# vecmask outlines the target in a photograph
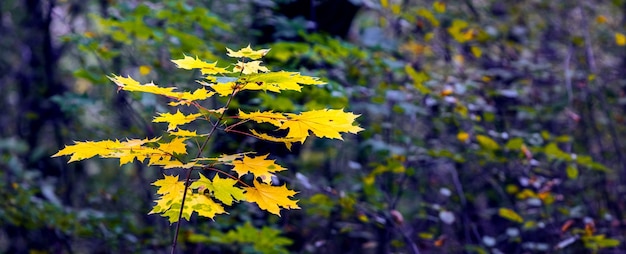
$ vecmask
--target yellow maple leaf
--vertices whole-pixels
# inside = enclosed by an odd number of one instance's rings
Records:
[[[274,162],[276,161],[267,159],[268,154],[261,156],[251,157],[246,155],[240,160],[235,160],[231,162],[234,166],[233,170],[238,173],[239,176],[245,175],[249,172],[255,175],[255,177],[260,177],[264,183],[271,183],[272,177],[274,176],[271,172],[277,172],[287,170]]]
[[[83,142],[77,141],[54,154],[52,157],[64,156],[65,155],[70,155],[70,159],[68,163],[90,158],[95,156],[99,156],[103,158],[120,158],[120,163],[123,164],[131,162],[136,158],[142,160],[146,154],[155,152],[155,150],[147,147],[143,147],[142,144],[156,142],[161,138],[147,139],[132,139],[121,142],[117,140],[89,141]]]
[[[132,92],[142,92],[155,94],[164,96],[169,97],[173,99],[179,100],[179,102],[173,104],[176,105],[184,104],[189,105],[191,101],[198,100],[203,100],[208,98],[215,94],[214,92],[211,92],[203,88],[197,89],[193,93],[189,92],[176,92],[177,87],[160,87],[151,82],[144,85],[142,85],[137,81],[129,77],[125,78],[120,76],[113,75],[112,77],[107,77],[111,80],[117,85],[119,89]]]
[[[273,186],[255,181],[254,182],[254,187],[244,187],[245,192],[245,201],[257,203],[260,208],[276,215],[280,216],[280,208],[289,209],[300,209],[296,202],[299,200],[292,200],[288,197],[293,197],[297,192],[287,189],[286,185],[280,186]]]
[[[168,154],[185,154],[187,153],[186,148],[186,143],[185,145],[186,138],[174,138],[173,140],[168,143],[159,143],[159,150],[164,152]]]
[[[164,179],[158,180],[151,184],[158,187],[157,192],[160,196],[155,200],[156,204],[153,208],[148,214],[158,213],[162,213],[170,209],[171,209],[172,205],[178,202],[178,211],[180,208],[180,201],[182,200],[183,192],[185,188],[184,183],[178,180],[178,176],[172,176],[164,175]]]
[[[223,83],[211,84],[210,87],[221,96],[230,96],[233,92],[236,88],[238,92],[241,88],[241,86],[238,86],[237,83],[233,82],[225,82],[227,83]]]
[[[210,97],[216,93],[207,90],[203,88],[199,88],[192,92],[182,92],[178,98],[180,100],[192,101],[199,100],[204,100]]]
[[[164,179],[162,179],[155,181],[152,185],[159,187],[157,191],[157,194],[163,195],[171,193],[181,193],[183,192],[185,187],[184,186],[183,182],[179,181],[179,177],[177,176],[169,176],[164,174]]]
[[[189,186],[194,189],[198,189],[198,193],[202,193],[205,189],[210,191],[212,195],[218,200],[227,205],[232,205],[234,201],[244,200],[244,190],[235,186],[237,182],[236,180],[228,178],[222,178],[216,174],[212,180],[206,178],[203,174],[199,174],[200,178]]]
[[[184,55],[184,59],[174,60],[170,61],[174,62],[179,68],[191,70],[189,69],[200,69],[202,74],[209,75],[227,73],[232,73],[224,68],[217,67],[217,61],[213,63],[208,63],[198,59],[196,55],[196,58],[195,58]]]
[[[158,149],[153,150],[157,151],[146,155],[149,159],[148,165],[157,166],[163,166],[166,168],[192,168],[195,164],[194,162],[185,164],[175,158],[172,158],[172,155],[179,154],[187,154],[186,147],[186,138],[179,137],[174,139],[168,143],[158,143],[159,145]]]
[[[89,141],[83,142],[79,141],[75,141],[73,145],[66,146],[61,150],[51,156],[54,157],[62,156],[66,155],[70,155],[70,159],[68,163],[82,160],[90,158],[98,155],[103,156],[110,154],[113,149],[121,148],[119,141],[104,140],[99,142]]]
[[[353,125],[355,119],[360,116],[349,112],[345,112],[342,110],[326,109],[303,112],[300,114],[286,114],[289,119],[282,124],[279,129],[290,129],[286,137],[297,139],[302,143],[303,143],[311,130],[315,136],[343,140],[341,136],[341,132],[346,132],[355,134],[364,129],[357,126]]]
[[[233,91],[238,92],[244,90],[261,90],[279,93],[284,90],[301,91],[302,85],[319,85],[326,84],[315,77],[303,76],[296,72],[289,72],[279,71],[281,72],[253,73],[248,75],[244,75],[234,82],[226,82],[208,85],[221,96],[227,96],[232,95]]]
[[[174,130],[179,125],[183,125],[189,123],[193,121],[202,115],[203,114],[195,114],[185,115],[180,112],[180,110],[176,110],[178,111],[174,114],[168,113],[159,113],[159,116],[155,117],[152,122],[167,122],[168,124],[168,131]]]
[[[234,72],[240,72],[244,74],[249,74],[263,72],[269,72],[268,68],[264,66],[259,65],[263,62],[261,61],[256,61],[246,62],[238,61],[238,62],[233,69]]]
[[[299,114],[286,113],[262,112],[245,113],[240,111],[239,116],[242,119],[248,119],[260,123],[269,123],[282,129],[289,129],[286,139],[282,139],[256,133],[255,135],[263,139],[287,143],[293,141],[304,142],[310,131],[318,137],[331,138],[343,140],[340,132],[357,133],[363,129],[357,126],[353,125],[355,119],[360,116],[352,113],[334,109],[323,109],[303,112]]]
[[[173,91],[177,88],[175,87],[160,87],[151,82],[147,84],[142,85],[137,81],[130,77],[123,77],[115,75],[111,77],[107,77],[117,85],[119,89],[127,91],[134,91],[150,93],[171,97],[175,97],[179,94]]]
[[[245,58],[243,57],[249,58],[253,60],[256,60],[261,58],[267,54],[270,50],[271,49],[267,49],[253,50],[249,45],[245,48],[243,48],[237,51],[234,51],[228,48],[226,48],[228,52],[227,55],[234,58]]]
[[[321,81],[318,78],[309,76],[303,76],[296,72],[292,72],[278,71],[280,72],[275,72],[251,74],[245,77],[246,81],[248,82],[241,90],[259,90],[270,91],[279,93],[283,90],[288,90],[301,91],[301,85],[320,85],[326,83]]]

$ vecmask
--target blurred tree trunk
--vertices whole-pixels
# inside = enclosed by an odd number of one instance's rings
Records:
[[[284,3],[280,3],[270,11],[268,7],[256,5],[253,7],[255,15],[253,25],[253,29],[260,31],[257,41],[259,43],[267,43],[275,41],[279,39],[288,40],[298,40],[299,35],[295,34],[293,37],[277,36],[277,33],[280,28],[278,23],[281,17],[285,18],[292,21],[298,18],[304,18],[307,22],[307,32],[320,32],[335,36],[342,38],[346,38],[355,17],[360,7],[348,0],[295,0]]]
[[[53,46],[51,30],[52,12],[56,2],[51,1],[27,0],[20,3],[22,5],[20,9],[25,11],[20,20],[16,20],[21,28],[13,33],[17,38],[16,52],[20,54],[20,64],[15,75],[15,85],[17,90],[19,103],[15,124],[18,137],[26,141],[31,149],[39,148],[42,138],[48,142],[51,138],[43,135],[51,134],[44,131],[51,130],[58,134],[57,123],[62,122],[64,117],[59,108],[51,99],[54,96],[64,93],[65,89],[58,81],[56,75],[60,51]],[[28,160],[29,166],[33,167],[50,169],[51,164],[46,155],[40,158],[32,158]],[[47,173],[60,173],[49,171]]]

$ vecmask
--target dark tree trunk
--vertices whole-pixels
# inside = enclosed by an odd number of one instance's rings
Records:
[[[259,6],[255,6],[255,21],[252,28],[260,32],[257,38],[257,43],[267,43],[279,40],[299,40],[299,36],[295,34],[292,36],[280,36],[276,34],[281,28],[277,26],[277,17],[283,16],[289,20],[293,20],[297,18],[304,18],[307,22],[307,32],[319,32],[342,38],[346,38],[350,29],[353,20],[360,7],[347,0],[325,0],[321,1],[311,0],[295,0],[287,3],[279,4],[272,10],[266,7]]]

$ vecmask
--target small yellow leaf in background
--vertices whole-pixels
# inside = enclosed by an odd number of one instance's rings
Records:
[[[569,179],[576,179],[578,177],[579,173],[578,169],[574,163],[573,165],[571,165],[567,166],[566,171],[566,173]]]
[[[397,15],[400,14],[401,10],[401,5],[399,4],[392,4],[391,9],[393,14]]]
[[[457,41],[461,43],[466,42],[471,35],[471,31],[469,36],[468,32],[472,30],[465,31],[465,30],[469,25],[466,21],[458,19],[454,19],[452,22],[451,26],[447,29],[448,33]]]
[[[409,54],[413,57],[417,57],[421,56],[425,53],[426,53],[431,50],[430,49],[428,45],[418,43],[413,41],[409,41],[401,46],[400,51],[401,49],[401,52]]]
[[[622,46],[626,45],[626,35],[625,35],[621,33],[615,33],[615,41],[618,46]]]
[[[603,24],[607,22],[607,18],[603,15],[598,15],[596,18],[596,22],[600,24]]]
[[[506,208],[500,208],[498,212],[499,216],[500,216],[506,219],[516,222],[521,223],[524,221],[522,217],[514,211],[510,209]]]
[[[438,27],[440,24],[439,20],[437,20],[433,13],[428,10],[421,8],[419,9],[418,9],[416,13],[418,17],[419,16],[422,17],[429,21],[434,27]],[[432,37],[433,35],[432,33],[428,33],[425,37],[425,40],[427,41],[431,40],[427,37]]]
[[[457,138],[460,142],[465,143],[469,138],[470,137],[468,133],[463,131],[462,131],[457,134]]]
[[[482,55],[482,51],[479,47],[475,46],[472,46],[471,49],[472,54],[477,58],[480,58]]]
[[[443,89],[440,93],[441,96],[448,96],[453,94],[454,92],[453,88],[451,87],[447,87]]]
[[[486,149],[491,150],[498,150],[500,147],[498,143],[492,139],[484,135],[476,135],[476,138],[480,146]]]
[[[140,66],[139,67],[139,71],[140,75],[144,76],[149,74],[151,71],[151,67],[146,65],[142,65]]]
[[[368,221],[369,223],[369,219],[366,214],[362,213],[359,213],[357,216],[357,217],[359,220],[359,221],[367,223]]]
[[[453,57],[453,62],[458,66],[463,66],[465,62],[465,59],[463,55],[459,54],[455,54]]]
[[[380,0],[381,6],[384,8],[388,8],[389,6],[389,1],[387,0]]]
[[[589,74],[587,77],[587,81],[591,81],[590,82],[595,80],[596,79],[596,75],[594,74]]]
[[[407,64],[406,66],[405,64],[405,70],[408,75],[412,78],[414,82],[414,86],[420,93],[425,94],[430,94],[431,92],[429,88],[423,84],[424,82],[429,80],[430,79],[426,73],[424,72],[417,72],[411,65]]]
[[[433,8],[436,12],[441,13],[445,12],[446,8],[446,4],[440,1],[435,1],[433,4]]]
[[[463,33],[463,37],[464,41],[467,41],[474,39],[478,33],[475,29],[468,29],[467,31]],[[464,42],[463,41],[459,41],[462,42]]]

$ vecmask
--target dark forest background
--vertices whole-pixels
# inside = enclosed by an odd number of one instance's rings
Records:
[[[163,217],[147,214],[153,204],[154,186],[149,184],[168,171],[135,163],[119,167],[117,160],[93,159],[67,165],[67,158],[49,157],[73,141],[153,137],[165,126],[152,123],[153,114],[167,110],[159,97],[117,91],[107,74],[131,75],[142,82],[194,86],[194,75],[176,69],[170,59],[179,59],[185,54],[211,61],[224,59],[227,48],[272,48],[266,59],[270,68],[297,71],[320,77],[329,83],[321,89],[309,89],[300,94],[258,94],[245,98],[257,108],[295,111],[322,108],[344,108],[358,114],[363,132],[337,140],[310,140],[289,152],[282,147],[240,137],[220,136],[211,149],[215,154],[270,149],[277,162],[291,169],[280,178],[297,191],[301,210],[285,210],[279,218],[242,203],[214,220],[195,219],[183,223],[178,252],[185,253],[624,253],[626,233],[626,124],[626,1],[476,0],[452,1],[390,0],[223,0],[217,1],[1,0],[0,13],[0,253],[169,253],[174,228]]]

